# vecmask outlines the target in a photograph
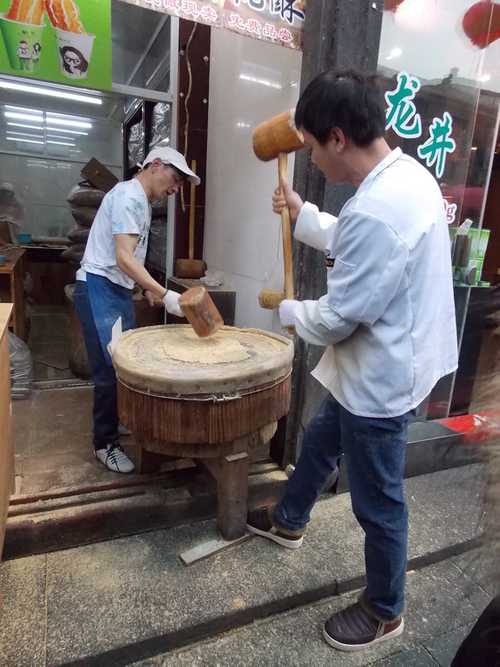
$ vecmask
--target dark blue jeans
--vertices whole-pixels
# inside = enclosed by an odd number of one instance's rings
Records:
[[[94,276],[95,281],[94,290],[100,298],[97,313],[104,307],[109,316],[109,323],[105,322],[103,316],[97,321],[92,307],[86,282],[80,281],[76,282],[74,294],[74,305],[81,323],[94,385],[93,420],[93,440],[95,449],[105,448],[107,444],[117,442],[119,438],[118,430],[117,389],[116,375],[106,348],[107,342],[111,341],[111,327],[119,316],[123,315],[123,330],[130,328],[133,323],[131,316],[133,307],[130,289],[130,307],[120,308],[125,311],[121,314],[113,297],[115,287],[105,278]],[[102,293],[99,295],[99,285],[102,285]],[[106,334],[109,327],[109,336]],[[127,293],[122,296],[127,297]]]
[[[284,498],[275,509],[275,521],[288,530],[301,530],[309,522],[311,510],[343,454],[347,470],[353,511],[365,534],[365,559],[367,582],[364,599],[369,608],[382,620],[391,620],[400,615],[404,607],[404,594],[407,554],[408,514],[404,496],[403,481],[407,440],[408,415],[391,418],[369,418],[352,415],[342,406],[330,395],[306,428],[301,454],[294,473],[288,483]]]

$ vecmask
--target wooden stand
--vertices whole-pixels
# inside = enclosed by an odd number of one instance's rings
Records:
[[[183,363],[168,355],[169,341],[184,340],[180,336],[193,333],[184,324],[134,330],[124,333],[113,350],[113,363],[118,377],[118,410],[120,421],[136,436],[139,472],[150,472],[161,465],[163,456],[193,459],[204,466],[215,478],[217,485],[218,508],[217,519],[219,529],[226,541],[237,539],[245,533],[247,506],[249,461],[252,454],[270,441],[276,432],[278,420],[288,413],[290,403],[293,342],[270,332],[224,327],[210,340],[208,360],[213,352],[213,347],[227,341],[240,344],[245,351],[244,357],[236,360],[211,363]],[[208,341],[200,338],[196,345],[206,353]]]
[[[251,455],[254,450],[269,442],[276,431],[277,425],[275,421],[256,432],[232,442],[213,445],[203,445],[203,455],[200,456],[201,447],[195,449],[182,446],[184,453],[203,465],[217,482],[217,527],[225,540],[233,540],[242,537],[245,532],[248,507],[248,474]],[[136,436],[137,452],[137,468],[139,473],[148,473],[157,472],[167,455],[177,455],[182,447],[175,443],[149,443]],[[191,456],[194,451],[199,456]]]

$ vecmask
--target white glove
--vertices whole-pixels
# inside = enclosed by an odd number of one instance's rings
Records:
[[[179,304],[180,294],[176,292],[168,289],[162,301],[168,313],[175,316],[180,317],[184,317],[184,314]]]
[[[282,326],[285,327],[295,326],[296,314],[298,307],[300,302],[296,300],[286,299],[280,303],[279,308],[279,315]]]

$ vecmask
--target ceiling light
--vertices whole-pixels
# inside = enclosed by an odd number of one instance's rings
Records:
[[[65,146],[75,147],[76,145],[73,143],[64,142],[51,140],[47,140],[46,144],[55,144]]]
[[[57,134],[47,134],[47,137],[51,139],[56,139],[66,141],[73,141],[74,139],[73,137],[61,136]],[[76,144],[71,144],[74,145]]]
[[[13,82],[0,79],[0,88],[33,94],[41,95],[96,105],[102,105],[103,102],[101,98],[96,96],[86,95],[49,88]]]
[[[20,132],[16,131],[8,130],[7,134],[10,135],[23,136],[40,139],[43,138],[43,135]]]
[[[26,112],[32,115],[43,115],[43,111],[41,110],[37,110],[29,108],[22,107],[10,105],[4,105],[4,109],[9,109],[13,111],[24,112]]]
[[[20,123],[11,122],[7,122],[7,126],[12,127],[18,127],[28,129],[42,130],[43,129],[41,126],[31,125]]]
[[[20,137],[11,137],[7,136],[6,139],[12,141],[23,142],[43,145],[45,143],[42,141],[29,139],[25,139]]]
[[[21,120],[27,120],[31,122],[38,122],[43,123],[43,116],[38,116],[30,115],[25,113],[11,112],[4,112],[4,116],[7,118]]]
[[[491,79],[491,75],[487,73],[485,73],[479,77],[479,81],[483,83],[489,82]]]
[[[51,118],[47,117],[46,122],[47,126],[60,126],[58,125],[64,126],[75,127],[85,129],[91,129],[93,124],[86,122],[81,121],[77,121],[55,118]]]
[[[74,135],[77,135],[88,136],[88,132],[81,131],[68,129],[64,128],[55,127],[51,128],[49,127],[46,129],[53,129],[58,132],[62,133],[66,133]],[[66,137],[69,138],[71,137]]]
[[[89,133],[84,131],[74,130],[63,128],[53,128],[56,132],[74,135],[88,136]],[[39,130],[45,129],[41,126],[38,126],[12,122],[7,122],[8,127],[18,127],[28,129],[41,129]]]

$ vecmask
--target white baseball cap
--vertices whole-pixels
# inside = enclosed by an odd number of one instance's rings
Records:
[[[167,147],[157,147],[150,151],[143,163],[137,165],[142,168],[157,159],[167,165],[171,165],[187,176],[190,182],[197,186],[201,183],[200,179],[188,166],[184,156],[173,148]]]

